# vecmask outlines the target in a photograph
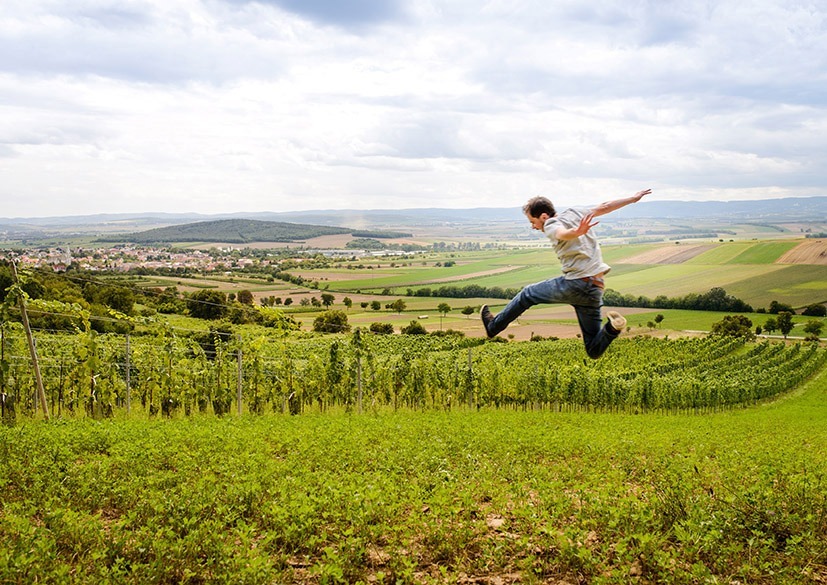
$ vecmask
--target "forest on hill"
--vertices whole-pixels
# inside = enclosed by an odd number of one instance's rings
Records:
[[[355,230],[349,228],[244,219],[222,219],[213,221],[204,221],[151,229],[139,232],[126,234],[114,234],[98,238],[102,242],[122,242],[126,241],[139,244],[152,244],[178,242],[223,242],[237,244],[256,242],[299,242],[320,236],[350,234],[357,237],[388,238],[407,237],[411,234],[395,232]]]

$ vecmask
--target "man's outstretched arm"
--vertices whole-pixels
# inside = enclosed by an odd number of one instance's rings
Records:
[[[634,195],[630,197],[602,203],[594,208],[586,215],[582,218],[580,224],[575,228],[566,229],[561,227],[556,231],[555,236],[558,240],[564,241],[574,239],[588,232],[593,227],[600,223],[593,221],[595,217],[607,214],[635,202],[639,201],[642,197],[651,193],[651,189],[647,189],[638,192]]]
[[[594,208],[590,214],[595,217],[607,214],[633,203],[638,202],[642,197],[651,193],[651,189],[647,189],[638,192],[633,196],[602,203]]]

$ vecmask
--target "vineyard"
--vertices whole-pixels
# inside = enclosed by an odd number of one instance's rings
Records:
[[[753,404],[794,388],[825,365],[827,352],[816,344],[748,343],[733,337],[684,338],[668,340],[645,337],[621,338],[600,361],[588,361],[578,339],[499,343],[448,335],[377,335],[358,330],[348,335],[245,335],[222,333],[179,335],[167,329],[151,335],[98,334],[92,331],[73,334],[41,333],[36,338],[37,355],[48,407],[53,415],[83,414],[100,419],[120,413],[149,416],[187,416],[199,413],[298,413],[339,408],[360,412],[385,408],[448,409],[462,406],[612,412],[702,412]],[[21,327],[7,322],[0,330],[0,364],[3,416],[10,423],[18,416],[34,416],[38,409],[36,380]]]

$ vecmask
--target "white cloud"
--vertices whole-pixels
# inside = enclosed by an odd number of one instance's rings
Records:
[[[827,182],[825,88],[827,80],[827,13],[820,2],[629,2],[413,0],[393,3],[368,0],[352,3],[327,1],[161,0],[6,0],[0,20],[0,188],[4,217],[128,211],[275,211],[322,208],[520,206],[528,195],[547,194],[563,204],[598,201],[651,185],[657,198],[703,199],[821,195]]]

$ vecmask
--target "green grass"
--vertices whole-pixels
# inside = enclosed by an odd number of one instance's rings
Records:
[[[721,320],[727,315],[733,313],[706,311],[697,311],[666,309],[654,309],[636,313],[634,309],[624,309],[624,313],[627,317],[629,325],[636,327],[646,327],[648,322],[653,320],[657,314],[662,314],[665,318],[658,329],[678,332],[683,331],[710,331],[713,324]],[[806,335],[801,328],[805,323],[815,318],[797,315],[792,318],[795,327],[790,334],[791,337],[805,337]],[[763,326],[769,318],[777,318],[778,315],[753,313],[745,314],[752,322],[754,326]],[[827,318],[818,319],[827,324]]]
[[[722,265],[716,266],[689,264],[666,264],[653,266],[628,272],[628,267],[624,266],[624,270],[610,273],[606,280],[608,287],[626,294],[641,295],[651,298],[661,295],[672,297],[679,297],[691,293],[704,293],[715,287],[722,287],[729,293],[751,304],[762,299],[764,291],[771,285],[770,281],[780,281],[776,275],[786,268],[779,265]],[[742,282],[751,280],[761,284],[762,288],[739,287]],[[827,278],[827,271],[822,266],[819,271]],[[737,288],[741,294],[733,292]],[[757,306],[764,306],[758,302]]]
[[[773,300],[777,300],[798,307],[814,303],[827,301],[827,267],[811,265],[774,265],[779,268],[771,273],[761,274],[732,283],[726,287],[728,293],[748,301],[755,307],[766,306]]]
[[[504,410],[377,413],[360,416],[334,412],[323,415],[205,418],[183,420],[31,423],[0,430],[0,540],[0,582],[121,583],[447,583],[485,581],[623,583],[819,583],[827,576],[827,375],[825,371],[803,388],[773,403],[707,416],[623,415]]]
[[[769,264],[775,262],[784,254],[801,243],[797,241],[787,242],[766,242],[756,243],[732,259],[730,263],[737,264]]]
[[[752,242],[731,242],[733,243],[720,244],[688,260],[685,264],[702,265],[719,265],[728,263],[741,254],[745,252],[755,244]]]
[[[718,243],[711,249],[681,264],[625,264],[624,260],[646,251],[667,246],[663,244],[604,246],[604,258],[613,268],[607,279],[607,286],[624,294],[640,295],[652,298],[662,294],[672,298],[692,293],[704,293],[715,287],[722,287],[729,293],[758,308],[777,300],[799,306],[827,300],[818,293],[827,290],[827,267],[810,265],[780,265],[774,263],[782,254],[798,244],[800,240],[788,241],[741,241]],[[303,273],[308,278],[318,279],[334,291],[360,291],[374,294],[390,288],[397,295],[424,287],[479,285],[484,287],[519,288],[560,274],[559,263],[550,246],[540,248],[517,250],[488,250],[481,252],[459,252],[428,257],[426,267],[414,260],[411,265],[391,268],[388,263],[371,269],[349,270],[340,267]],[[484,276],[470,275],[512,266],[510,271]],[[433,262],[453,260],[458,264],[452,267],[435,267]]]

